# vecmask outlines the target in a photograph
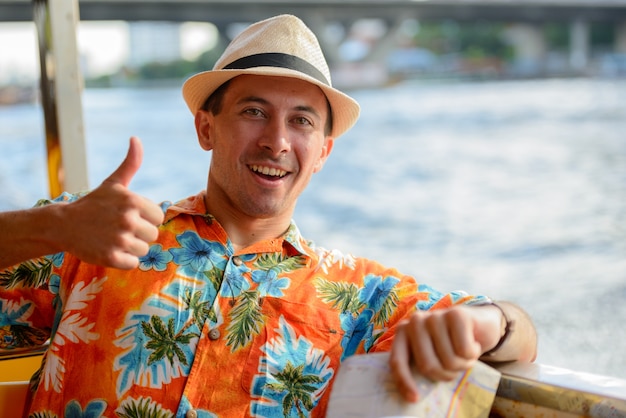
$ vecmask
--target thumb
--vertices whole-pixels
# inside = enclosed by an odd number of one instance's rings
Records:
[[[132,136],[130,140],[129,148],[125,159],[120,165],[104,182],[109,182],[118,183],[128,188],[128,186],[141,165],[143,156],[143,148],[139,138]]]

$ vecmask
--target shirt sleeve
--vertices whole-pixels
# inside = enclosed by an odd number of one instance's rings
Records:
[[[59,253],[25,261],[16,265],[0,271],[0,349],[12,349],[39,346],[49,339],[52,331],[55,314],[54,301],[57,295],[60,282],[60,277],[54,273],[54,269],[62,264],[64,257],[64,253]],[[74,194],[64,193],[54,199],[40,199],[35,206],[40,206],[62,202],[70,202],[79,198],[84,194]]]
[[[54,315],[54,309],[53,304],[58,286],[58,276],[52,275],[52,267],[59,256],[47,256],[21,263],[0,272],[0,349],[11,349],[38,346],[42,344],[50,337]]]
[[[372,295],[368,304],[374,307],[374,314],[372,320],[372,327],[374,331],[374,342],[371,347],[363,346],[365,352],[390,351],[396,329],[400,323],[409,318],[411,314],[418,310],[424,311],[448,308],[455,305],[465,304],[469,305],[485,303],[490,300],[486,296],[478,295],[471,295],[464,291],[443,292],[427,284],[420,283],[412,276],[404,275],[393,269],[384,269],[368,276],[378,277],[379,283],[376,289],[369,292],[365,291],[365,295]],[[364,290],[372,286],[366,274]],[[376,264],[370,264],[369,269],[376,269]]]

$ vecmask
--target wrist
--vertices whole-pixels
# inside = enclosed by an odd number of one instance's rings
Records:
[[[46,254],[51,254],[61,252],[67,250],[65,242],[67,241],[64,237],[67,231],[64,226],[68,219],[72,219],[67,210],[70,204],[63,202],[52,203],[40,208],[41,210],[47,212],[40,219],[44,220],[39,226],[41,229],[41,238],[46,249]]]
[[[509,338],[513,331],[514,321],[510,319],[503,308],[497,303],[493,302],[489,302],[483,306],[491,306],[495,307],[499,311],[501,315],[500,328],[500,336],[498,340],[494,346],[483,353],[481,357],[491,357],[495,355],[506,342]]]

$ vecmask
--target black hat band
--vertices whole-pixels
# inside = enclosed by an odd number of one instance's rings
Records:
[[[318,69],[308,62],[296,56],[282,53],[263,53],[261,54],[256,54],[240,58],[223,67],[223,69],[247,69],[257,67],[276,67],[289,69],[298,71],[312,77],[326,85],[330,86],[330,82],[326,78]]]

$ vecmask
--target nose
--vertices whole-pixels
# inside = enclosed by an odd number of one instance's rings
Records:
[[[272,120],[267,123],[262,136],[258,144],[265,149],[271,152],[273,156],[278,156],[289,151],[290,149],[290,142],[288,138],[288,126],[277,118]]]

